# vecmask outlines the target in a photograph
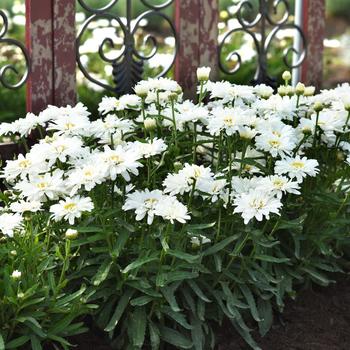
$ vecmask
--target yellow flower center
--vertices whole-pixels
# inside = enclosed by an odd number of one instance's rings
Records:
[[[224,117],[224,121],[225,125],[230,126],[234,126],[235,122],[234,121],[234,117],[232,115],[228,115]]]
[[[57,152],[60,153],[64,152],[66,150],[66,146],[64,145],[60,145],[56,147]]]
[[[291,166],[295,168],[300,169],[304,168],[305,164],[301,161],[293,161],[295,162],[291,163]]]
[[[64,209],[67,211],[74,211],[72,210],[76,209],[77,205],[74,203],[68,203],[64,205]]]
[[[273,184],[276,188],[281,189],[283,187],[284,183],[281,179],[277,179],[273,181]]]
[[[154,206],[158,201],[156,198],[150,198],[145,200],[145,204],[150,207]]]
[[[93,175],[91,170],[86,170],[84,173],[85,176],[87,177],[91,177]]]
[[[73,129],[75,126],[75,124],[71,122],[67,122],[65,125],[65,129],[68,130]]]
[[[264,201],[262,200],[254,199],[250,204],[252,205],[250,206],[256,209],[262,209],[265,205]]]
[[[281,145],[281,142],[278,140],[271,140],[267,143],[269,143],[271,147],[277,147]]]
[[[39,189],[43,189],[47,188],[48,184],[47,182],[41,182],[37,184],[37,186]]]
[[[21,168],[28,168],[31,164],[32,163],[28,160],[23,160],[19,162],[20,169]]]
[[[115,163],[120,163],[122,162],[122,158],[118,155],[115,154],[115,155],[110,156],[110,160]]]

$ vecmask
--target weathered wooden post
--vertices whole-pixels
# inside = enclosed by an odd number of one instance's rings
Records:
[[[302,66],[301,78],[303,82],[309,85],[314,85],[318,89],[320,89],[322,85],[323,71],[323,42],[325,34],[325,0],[304,0],[303,5],[303,28],[308,44],[308,48],[307,57]]]
[[[75,0],[26,0],[26,41],[31,59],[31,73],[27,85],[27,110],[37,114],[51,104],[60,106],[68,104],[74,104],[76,100],[75,45]]]
[[[179,50],[175,65],[175,78],[185,90],[185,96],[193,98],[195,94],[196,80],[196,69],[200,66],[209,66],[212,68],[211,79],[214,80],[218,77],[218,20],[219,13],[218,4],[218,0],[177,0],[175,4],[175,21],[179,42]]]

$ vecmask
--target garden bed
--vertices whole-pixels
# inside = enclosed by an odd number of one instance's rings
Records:
[[[289,301],[283,314],[280,318],[276,317],[276,321],[269,333],[263,339],[256,333],[254,338],[257,339],[259,344],[263,350],[348,350],[350,346],[350,277],[345,277],[340,275],[337,283],[329,287],[325,287],[314,286],[300,293],[296,301]],[[95,333],[90,332],[90,334],[84,334],[73,339],[72,342],[78,345],[77,350],[111,350],[104,338]],[[232,332],[232,326],[222,327],[223,332],[219,335],[220,343],[217,350],[248,350],[250,349],[238,335]]]

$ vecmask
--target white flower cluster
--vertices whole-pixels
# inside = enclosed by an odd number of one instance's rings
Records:
[[[105,96],[99,106],[99,111],[104,117],[90,122],[88,111],[81,103],[63,108],[50,106],[38,116],[31,114],[12,123],[0,123],[0,136],[25,137],[38,128],[47,134],[25,154],[20,154],[16,160],[7,161],[1,175],[11,188],[10,200],[0,211],[0,232],[9,236],[22,229],[24,213],[50,213],[50,221],[68,221],[71,226],[85,213],[93,212],[95,205],[91,192],[98,186],[106,184],[124,197],[120,207],[125,211],[135,211],[137,221],[145,219],[150,226],[157,216],[167,221],[184,223],[189,220],[193,199],[224,207],[232,214],[240,213],[246,224],[254,218],[259,221],[269,218],[271,214],[280,214],[284,194],[300,195],[304,179],[318,175],[319,162],[310,155],[323,148],[334,148],[341,152],[346,162],[350,165],[349,119],[350,112],[350,86],[346,84],[313,96],[313,88],[300,86],[296,90],[287,86],[281,87],[275,95],[271,88],[264,85],[254,87],[233,85],[227,82],[211,82],[206,80],[210,71],[198,71],[201,76],[201,93],[210,96],[207,104],[182,101],[182,89],[175,81],[164,78],[142,81],[135,86],[135,94],[117,98]],[[167,163],[170,168],[164,169],[164,158],[168,152],[173,159]],[[163,175],[156,180],[152,179],[160,168]]]

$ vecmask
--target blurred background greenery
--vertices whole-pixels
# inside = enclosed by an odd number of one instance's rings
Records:
[[[324,86],[328,88],[336,85],[341,82],[350,81],[350,0],[327,0],[327,16],[324,63]],[[122,49],[123,35],[119,27],[114,23],[101,19],[90,24],[89,29],[82,37],[82,44],[80,48],[81,58],[84,65],[91,74],[102,82],[112,84],[112,67],[101,60],[96,52],[103,38],[107,36],[111,37],[115,43],[115,47],[111,49],[106,47],[106,56],[116,58]],[[153,58],[145,63],[144,77],[153,76],[159,73],[170,64],[174,53],[174,41],[169,24],[165,20],[154,15],[141,22],[136,34],[137,49],[145,55],[151,52],[152,46],[144,42],[147,34],[152,34],[157,38],[159,45],[159,50]],[[242,56],[242,65],[239,71],[233,76],[220,76],[237,83],[249,83],[254,75],[256,64],[256,57],[252,42],[248,36],[240,33],[230,36],[222,52],[221,59],[227,69],[233,69],[237,61],[225,61],[230,52],[236,51]],[[15,91],[8,90],[0,86],[0,121],[7,121],[25,115],[25,87]],[[8,14],[10,23],[8,36],[24,41],[24,0],[1,0],[0,8],[5,10]],[[268,56],[269,72],[271,76],[278,77],[286,68],[282,59],[284,49],[291,45],[293,33],[289,31],[281,31]],[[92,112],[96,112],[96,102],[107,93],[97,86],[89,82],[81,73],[77,71],[78,89],[79,99],[88,106]],[[226,32],[238,26],[234,15],[236,0],[220,0],[220,18],[219,31],[221,40]],[[20,72],[24,71],[23,58],[16,48],[0,44],[0,68],[11,61]],[[135,18],[147,9],[139,0],[133,0],[132,5],[132,17]],[[89,15],[78,4],[76,17],[78,30]],[[125,17],[125,0],[119,0],[112,10],[121,17]],[[87,5],[97,8],[104,6],[110,0],[84,0]],[[163,11],[172,19],[174,7],[170,6]],[[248,18],[256,12],[258,0],[251,0],[255,5],[255,11],[244,15]],[[165,0],[148,0],[152,4],[162,4]],[[9,81],[17,81],[13,74],[8,74]],[[294,1],[290,0],[290,6],[294,9]],[[278,8],[283,12],[283,4]],[[280,18],[281,13],[277,13],[276,18]],[[173,76],[171,70],[168,76]],[[0,29],[2,24],[0,19]]]

